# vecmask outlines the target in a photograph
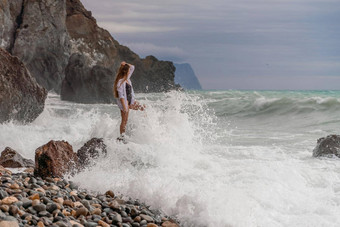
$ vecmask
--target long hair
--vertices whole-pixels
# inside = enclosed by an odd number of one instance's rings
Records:
[[[121,78],[122,79],[124,80],[120,83],[123,83],[127,78],[127,77],[129,70],[129,65],[127,64],[123,64],[125,65],[121,65],[116,76],[116,78],[114,84],[114,95],[117,99],[118,97],[118,93],[117,88],[118,82]]]

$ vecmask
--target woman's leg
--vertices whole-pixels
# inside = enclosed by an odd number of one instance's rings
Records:
[[[122,117],[120,128],[120,134],[121,134],[125,133],[127,121],[128,121],[128,117],[129,111],[126,112],[122,111],[121,112],[121,119]]]

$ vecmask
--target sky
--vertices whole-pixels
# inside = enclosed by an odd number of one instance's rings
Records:
[[[153,55],[161,60],[168,60],[178,63],[189,63],[193,68],[201,84],[204,89],[258,89],[271,90],[282,89],[297,90],[340,89],[340,0],[187,0],[130,0],[126,1],[116,0],[82,0],[85,7],[92,12],[100,27],[107,29],[118,42],[129,47],[133,51],[142,57]]]

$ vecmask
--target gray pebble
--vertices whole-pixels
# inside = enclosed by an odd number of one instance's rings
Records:
[[[38,205],[34,205],[33,208],[38,212],[45,211],[46,209],[46,205],[44,204],[36,204]]]

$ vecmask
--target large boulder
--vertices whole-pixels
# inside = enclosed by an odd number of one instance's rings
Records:
[[[51,141],[44,145],[36,149],[35,154],[35,169],[34,174],[43,178],[48,177],[61,177],[67,173],[71,173],[77,168],[78,164],[78,159],[76,153],[73,152],[73,148],[68,142],[64,141],[55,141],[51,140]]]
[[[91,164],[91,160],[92,161],[96,159],[101,155],[106,155],[107,153],[106,146],[101,138],[92,138],[92,139],[85,143],[83,147],[82,147],[77,151],[77,155],[79,160],[79,163],[81,167],[85,167]]]
[[[6,147],[4,151],[2,151],[0,158],[0,165],[4,166],[2,167],[13,168],[30,167],[34,167],[34,163],[32,160],[23,158],[21,155],[14,150],[8,147]]]
[[[340,157],[340,135],[329,135],[326,137],[324,137],[317,140],[317,144],[313,151],[313,156],[315,157],[319,157],[323,156],[330,157],[335,156]]]
[[[66,14],[66,0],[42,0],[38,1],[34,0],[25,0],[23,4],[23,10],[19,27],[16,33],[12,54],[19,57],[24,62],[31,73],[36,79],[39,84],[49,90],[53,90],[60,94],[61,83],[64,77],[64,71],[70,55],[70,39],[67,31],[65,22]]]
[[[45,100],[47,96],[47,92],[44,88],[37,84],[35,79],[30,74],[23,63],[18,58],[13,56],[6,51],[0,48],[0,123],[13,119],[24,122],[31,122],[43,111]]]
[[[13,47],[16,34],[16,30],[21,20],[22,12],[23,0],[0,0],[0,48],[2,48],[10,52]]]
[[[63,82],[61,97],[62,99],[81,103],[112,103],[115,99],[113,95],[113,85],[114,81],[113,72],[109,69],[102,66],[97,65],[92,67],[88,64],[89,59],[83,55],[79,54],[73,54],[70,59],[69,63],[65,71],[66,76]]]

